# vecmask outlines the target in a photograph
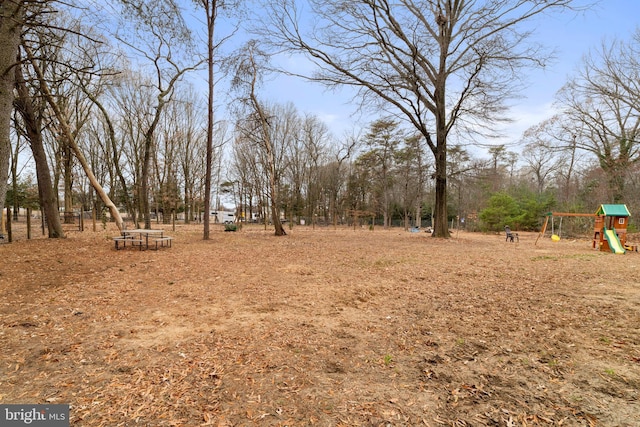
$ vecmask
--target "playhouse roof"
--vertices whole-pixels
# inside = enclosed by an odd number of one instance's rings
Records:
[[[631,215],[625,204],[602,204],[596,213],[596,215],[600,215],[622,217],[627,217]]]

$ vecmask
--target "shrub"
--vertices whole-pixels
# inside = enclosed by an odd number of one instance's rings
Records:
[[[552,207],[555,203],[553,197],[545,196],[540,196],[530,193],[526,193],[517,199],[504,192],[494,193],[489,200],[489,206],[480,212],[479,217],[481,221],[482,229],[486,231],[500,231],[504,229],[504,226],[508,225],[514,230],[537,230],[540,226],[540,220]]]

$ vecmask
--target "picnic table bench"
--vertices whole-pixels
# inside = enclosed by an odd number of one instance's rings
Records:
[[[156,229],[138,229],[126,230],[127,229],[121,231],[121,236],[114,237],[115,249],[117,250],[126,248],[128,243],[132,247],[138,247],[140,250],[145,249],[153,248],[156,250],[163,247],[171,247],[173,238],[169,236],[164,236],[164,231]]]
[[[155,250],[158,250],[159,247],[163,247],[166,246],[171,247],[172,243],[173,237],[167,236],[163,236],[161,237],[152,239],[152,240],[155,244]]]
[[[141,251],[143,246],[144,241],[141,239],[137,239],[132,235],[121,235],[123,236],[114,237],[113,239],[115,243],[115,249],[117,250],[126,248],[128,242],[133,247],[137,245]]]

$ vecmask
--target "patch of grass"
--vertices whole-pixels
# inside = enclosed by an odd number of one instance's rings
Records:
[[[571,255],[563,256],[563,258],[568,259],[590,260],[598,256],[596,253],[584,253],[582,254],[575,254]]]
[[[374,260],[373,267],[380,268],[386,268],[390,267],[399,262],[398,260],[386,259],[381,259]]]
[[[384,356],[383,360],[385,365],[388,366],[393,362],[393,357],[390,355],[388,354]]]
[[[531,258],[532,261],[543,261],[547,260],[554,261],[559,261],[563,259],[571,259],[586,260],[590,260],[598,256],[598,254],[592,253],[587,253],[583,254],[574,254],[558,256],[556,255],[541,255]]]
[[[612,377],[616,376],[616,374],[614,370],[615,369],[610,368],[606,368],[608,369],[605,369],[605,373],[610,376]]]
[[[609,345],[611,344],[611,339],[603,336],[599,338],[599,341],[602,343]]]
[[[548,260],[557,261],[560,259],[556,256],[546,255],[540,255],[542,256],[537,256],[532,258],[531,260],[534,261],[541,261]]]

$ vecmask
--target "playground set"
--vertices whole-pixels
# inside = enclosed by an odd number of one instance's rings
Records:
[[[630,214],[628,208],[623,204],[602,204],[594,214],[581,213],[551,212],[547,213],[544,224],[536,242],[536,245],[539,238],[545,234],[548,224],[550,218],[558,217],[590,217],[595,219],[592,247],[601,251],[612,252],[616,254],[623,254],[627,251],[638,251],[638,245],[627,243],[627,230]],[[559,236],[553,233],[552,239],[556,241],[559,240]]]

